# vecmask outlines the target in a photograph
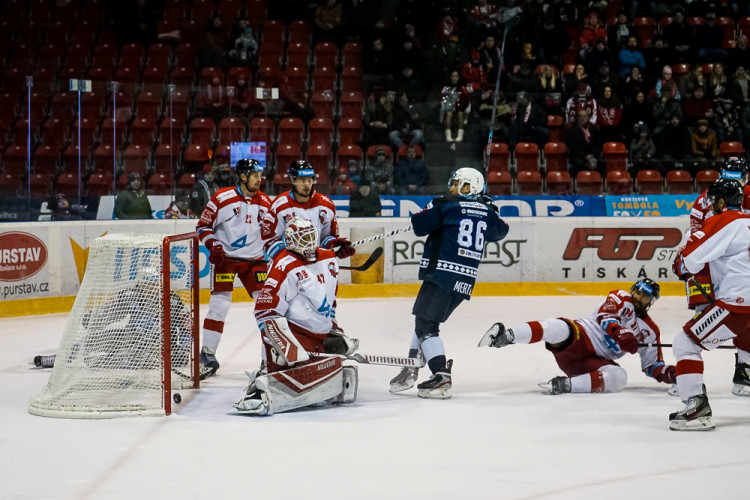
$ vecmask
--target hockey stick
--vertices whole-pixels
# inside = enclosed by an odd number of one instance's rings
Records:
[[[664,343],[639,343],[638,346],[641,347],[672,347],[673,345],[674,344]],[[731,346],[721,345],[722,346],[717,346],[716,349],[736,349],[736,347],[735,346]]]
[[[377,235],[352,242],[351,245],[355,247],[363,244],[378,240],[398,234],[403,232],[410,231],[413,227],[410,225],[405,227],[393,230],[389,232]]]
[[[715,301],[697,280],[694,275],[691,275],[688,279],[695,285],[703,296],[707,299],[710,304],[715,304]]]
[[[310,356],[329,357],[339,357],[343,360],[351,360],[363,364],[367,364],[387,366],[392,366],[418,368],[422,368],[425,362],[420,358],[399,357],[393,356],[377,355],[363,354],[357,353],[349,355],[321,353],[309,352]]]
[[[383,253],[383,247],[377,247],[372,253],[368,259],[362,264],[358,266],[339,266],[339,269],[346,270],[361,271],[365,271],[369,269],[380,257]]]

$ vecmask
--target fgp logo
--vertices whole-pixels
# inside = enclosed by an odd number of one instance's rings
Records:
[[[584,248],[597,248],[597,256],[603,260],[630,260],[635,256],[635,260],[651,260],[658,248],[673,248],[678,246],[682,239],[682,234],[678,228],[575,228],[572,233],[567,246],[563,255],[563,260],[578,260]]]

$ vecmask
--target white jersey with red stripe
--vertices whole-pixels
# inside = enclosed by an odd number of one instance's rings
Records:
[[[204,243],[215,238],[222,244],[227,257],[243,260],[264,260],[263,243],[261,237],[261,229],[262,223],[271,205],[270,197],[259,191],[249,198],[243,195],[239,187],[230,187],[218,190],[211,198],[204,210],[197,224],[196,228],[200,241]]]
[[[691,235],[681,253],[685,267],[690,273],[698,273],[706,263],[710,263],[712,280],[717,301],[721,302],[723,307],[735,312],[750,313],[750,255],[748,254],[750,246],[750,216],[738,210],[727,210],[708,219],[700,230]]]
[[[334,205],[329,197],[314,191],[307,202],[301,203],[294,199],[294,193],[290,190],[279,195],[274,199],[268,212],[263,222],[262,237],[266,252],[272,257],[283,247],[282,236],[287,222],[295,217],[310,220],[318,231],[319,239],[319,246],[324,247],[329,240],[339,237],[339,229]]]
[[[613,290],[598,306],[595,312],[590,316],[574,321],[583,328],[584,332],[590,342],[587,342],[597,355],[605,359],[616,360],[628,353],[622,350],[614,339],[606,333],[607,323],[614,322],[623,328],[631,330],[640,343],[658,343],[660,338],[660,332],[657,326],[650,317],[640,318],[636,316],[631,294],[624,290]],[[657,363],[663,360],[660,348],[652,347],[641,347],[638,352],[641,359],[642,370],[646,371]]]
[[[255,303],[254,314],[260,325],[264,320],[271,318],[285,317],[289,323],[303,329],[307,333],[313,335],[327,335],[331,328],[335,317],[335,304],[338,282],[339,267],[334,251],[318,248],[318,259],[314,262],[308,262],[296,254],[286,249],[281,250],[274,258],[263,288]]]

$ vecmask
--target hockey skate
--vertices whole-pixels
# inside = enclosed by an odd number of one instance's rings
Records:
[[[418,376],[418,368],[404,367],[397,376],[391,379],[389,392],[394,393],[402,392],[412,388],[416,383]]]
[[[732,394],[740,396],[750,396],[750,364],[736,362],[735,371],[733,379],[733,383]]]
[[[712,421],[712,411],[705,394],[700,394],[695,396],[689,397],[685,402],[685,408],[677,412],[671,413],[669,417],[669,426],[671,430],[680,431],[704,431],[716,429]]]
[[[514,336],[512,330],[506,330],[502,323],[495,323],[483,336],[478,345],[480,347],[486,346],[491,347],[500,348],[514,343]]]
[[[452,386],[451,372],[453,360],[448,360],[445,368],[435,373],[432,378],[418,385],[418,396],[422,398],[447,399],[451,397],[450,390]]]
[[[243,414],[260,415],[264,415],[268,414],[268,399],[263,391],[258,390],[256,383],[257,377],[268,373],[264,362],[262,362],[260,370],[248,371],[245,372],[249,379],[249,383],[245,391],[245,397],[233,405],[237,412]]]
[[[200,362],[200,379],[204,380],[214,375],[220,366],[215,356],[215,352],[204,346],[201,351],[199,360]]]
[[[569,377],[558,376],[551,379],[547,382],[538,384],[540,388],[546,389],[547,393],[551,395],[556,395],[571,392],[571,382]]]
[[[35,356],[33,361],[35,366],[41,368],[51,368],[54,366],[56,355],[45,356],[41,355]]]

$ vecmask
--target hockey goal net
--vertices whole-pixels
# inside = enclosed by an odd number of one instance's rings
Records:
[[[111,234],[95,239],[91,245],[85,275],[66,325],[49,382],[40,394],[30,400],[29,412],[36,415],[71,418],[106,418],[133,415],[167,415],[171,413],[172,390],[199,387],[198,354],[199,339],[198,260],[198,240],[195,233],[168,236],[155,234]]]

